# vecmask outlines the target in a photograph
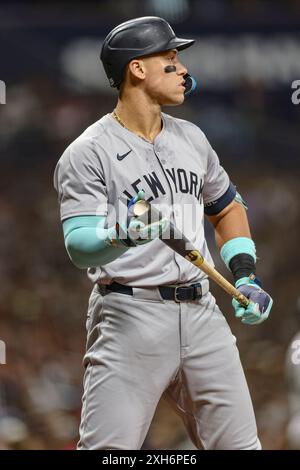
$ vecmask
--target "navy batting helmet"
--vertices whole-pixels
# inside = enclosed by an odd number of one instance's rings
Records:
[[[152,54],[153,53],[166,51],[172,49],[182,50],[191,46],[196,40],[177,38],[173,30],[167,21],[159,17],[150,16],[137,18],[124,22],[113,29],[106,37],[103,44],[100,57],[102,62],[111,87],[119,87],[123,79],[126,65],[133,59],[139,57]]]

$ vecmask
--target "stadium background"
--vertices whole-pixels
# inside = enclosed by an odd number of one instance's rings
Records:
[[[286,349],[300,327],[299,269],[299,152],[300,106],[292,102],[292,82],[300,78],[300,2],[295,0],[282,1],[240,0],[116,0],[112,1],[58,3],[0,2],[0,78],[6,85],[6,104],[0,104],[0,338],[6,344],[6,364],[0,365],[0,447],[4,449],[73,449],[76,444],[80,411],[83,367],[81,362],[85,343],[85,316],[90,287],[84,271],[77,270],[69,261],[64,246],[52,176],[56,162],[67,145],[91,123],[112,110],[116,101],[116,93],[110,89],[98,59],[101,42],[111,28],[132,17],[148,15],[162,16],[172,24],[178,36],[198,38],[197,44],[180,56],[199,81],[199,91],[181,107],[166,109],[170,114],[191,120],[202,128],[249,206],[249,217],[259,256],[258,271],[266,289],[274,296],[274,308],[269,321],[258,327],[243,326],[234,317],[229,298],[216,286],[213,290],[238,340],[239,349],[253,399],[261,441],[265,449],[300,448],[300,434],[289,429],[290,405],[286,376],[291,361]],[[191,448],[180,421],[166,403],[161,401],[144,445],[148,449]],[[214,247],[212,231],[207,227],[208,239],[218,269],[229,278]],[[295,372],[300,375],[300,364]]]

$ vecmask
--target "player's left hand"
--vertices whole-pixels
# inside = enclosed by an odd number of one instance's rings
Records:
[[[269,294],[262,289],[256,277],[252,275],[250,276],[239,279],[235,284],[236,288],[246,297],[251,301],[247,308],[241,306],[237,300],[233,299],[232,304],[235,310],[235,315],[237,318],[241,318],[242,323],[252,325],[261,323],[267,319],[273,304],[273,301]]]

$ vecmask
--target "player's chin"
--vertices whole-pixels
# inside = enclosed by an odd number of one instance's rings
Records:
[[[184,92],[183,91],[178,93],[178,92],[168,96],[169,97],[165,97],[163,104],[163,105],[170,106],[174,106],[179,105],[183,103],[185,98]]]

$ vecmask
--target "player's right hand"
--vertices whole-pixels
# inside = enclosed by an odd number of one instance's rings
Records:
[[[149,242],[157,238],[160,238],[164,232],[168,229],[169,225],[167,218],[163,218],[159,221],[151,224],[146,225],[141,221],[137,219],[132,219],[128,227],[128,234],[131,240],[133,240],[137,245],[141,245]]]
[[[130,216],[128,225],[126,230],[124,224],[120,224],[119,235],[119,240],[125,245],[128,246],[128,240],[124,242],[124,233],[126,234],[125,238],[127,239],[127,236],[130,240],[130,246],[142,245],[162,236],[163,233],[165,233],[169,226],[169,222],[167,218],[163,217],[158,221],[148,224],[147,225],[136,217]],[[143,190],[141,190],[128,202],[128,209],[129,215],[131,206],[140,200],[145,200],[145,194]],[[122,232],[123,238],[121,235]]]

